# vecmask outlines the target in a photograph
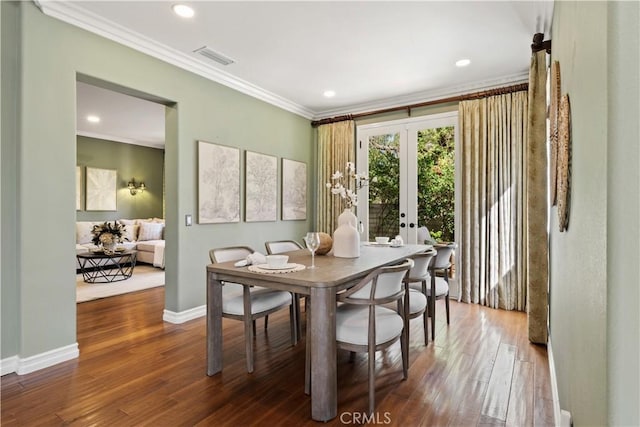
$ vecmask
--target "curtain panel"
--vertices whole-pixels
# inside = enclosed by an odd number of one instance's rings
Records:
[[[318,161],[317,168],[318,172],[317,191],[318,198],[317,215],[317,231],[327,233],[331,235],[337,226],[337,218],[346,206],[341,198],[332,194],[326,186],[326,183],[331,181],[332,174],[336,171],[343,171],[347,162],[355,162],[355,122],[351,120],[318,126]]]
[[[546,344],[548,337],[548,279],[549,273],[548,212],[547,175],[548,171],[546,126],[547,114],[546,80],[547,76],[546,52],[544,50],[532,54],[529,78],[529,88],[528,97],[529,107],[527,132],[528,136],[526,170],[526,208],[525,228],[527,245],[526,249],[528,296],[528,328],[530,341],[535,343]]]
[[[462,177],[462,227],[460,238],[461,288],[463,301],[477,303],[495,308],[524,311],[526,307],[526,280],[524,191],[525,181],[525,153],[527,140],[528,94],[524,91],[474,100],[459,103],[459,116],[461,137]]]

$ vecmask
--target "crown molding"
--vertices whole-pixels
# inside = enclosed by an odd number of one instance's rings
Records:
[[[101,36],[206,78],[250,96],[308,119],[313,119],[315,113],[309,109],[251,83],[236,77],[224,71],[213,68],[185,54],[111,21],[105,19],[65,0],[34,0],[34,2],[44,14]]]
[[[419,103],[462,95],[467,93],[527,82],[528,71],[488,80],[478,81],[458,86],[425,91],[367,102],[323,110],[312,110],[228,73],[203,63],[190,56],[90,12],[67,0],[33,0],[44,14],[96,34],[131,48],[250,96],[310,120],[319,120],[341,115],[354,114]]]
[[[394,97],[377,100],[369,102],[317,112],[313,120],[318,120],[343,115],[363,113],[370,111],[374,111],[388,108],[392,108],[453,97],[479,91],[488,90],[501,87],[528,82],[529,75],[527,71],[521,73],[509,75],[488,80],[477,81],[462,85],[434,90],[430,90]]]
[[[156,141],[156,142],[136,140],[129,138],[117,136],[96,132],[89,132],[85,131],[77,130],[75,135],[86,137],[103,140],[116,142],[129,144],[164,150],[165,149],[165,145],[164,141]]]

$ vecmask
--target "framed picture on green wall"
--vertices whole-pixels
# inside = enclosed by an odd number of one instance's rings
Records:
[[[245,154],[245,221],[249,222],[268,221],[277,221],[277,157],[269,155],[246,151]]]
[[[238,148],[225,146],[198,140],[198,222],[202,224],[207,223],[228,223],[240,221],[240,152]]]
[[[117,180],[117,170],[86,167],[86,211],[117,211],[117,190],[116,186]]]
[[[306,163],[282,158],[282,220],[306,220],[307,191],[307,167]]]

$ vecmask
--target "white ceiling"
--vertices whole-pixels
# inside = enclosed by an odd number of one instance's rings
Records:
[[[549,38],[553,1],[474,1],[470,2],[402,1],[333,2],[325,1],[252,2],[244,1],[184,1],[196,11],[193,19],[178,18],[170,8],[176,1],[68,1],[38,0],[38,4],[45,13],[92,31],[308,118],[315,119],[425,101],[462,93],[526,81],[530,57],[530,46],[534,32],[542,32]],[[204,45],[235,60],[233,64],[224,66],[192,52]],[[465,68],[457,68],[454,64],[460,58],[469,58],[472,64]],[[326,99],[322,93],[328,89],[336,91],[336,97]]]

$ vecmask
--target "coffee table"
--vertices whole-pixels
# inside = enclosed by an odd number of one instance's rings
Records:
[[[106,254],[103,252],[89,252],[77,254],[77,259],[85,282],[92,283],[110,283],[125,280],[131,277],[136,263],[137,251],[133,250],[126,250],[128,251],[117,252],[113,254]]]

